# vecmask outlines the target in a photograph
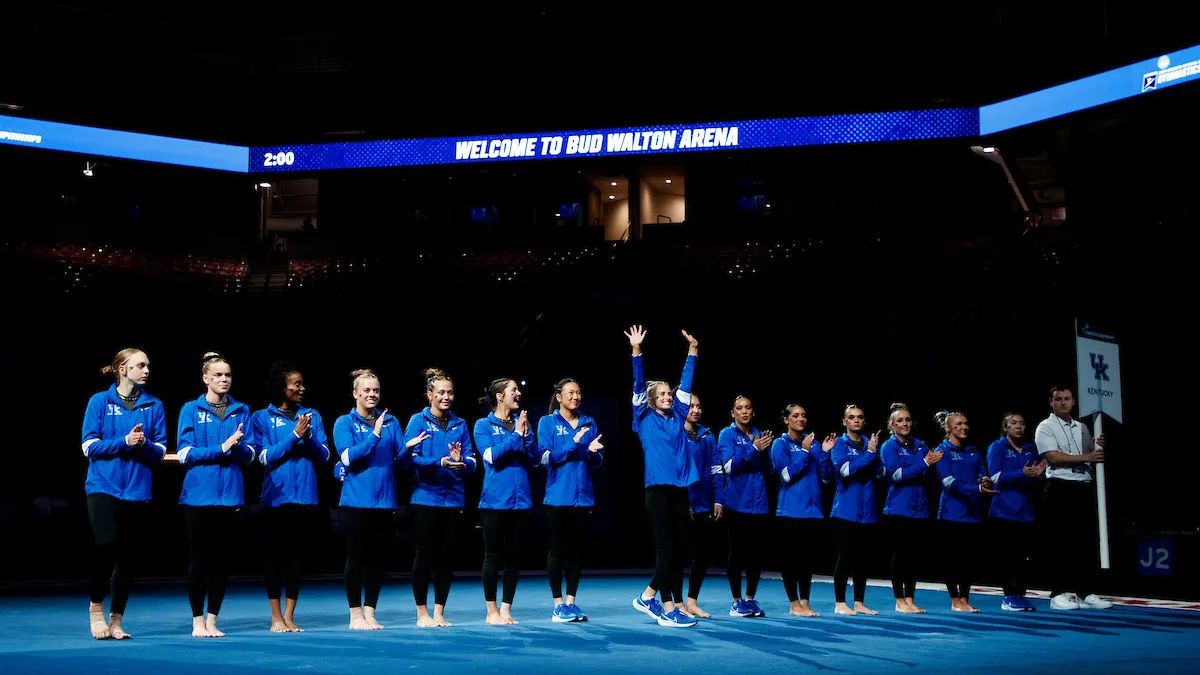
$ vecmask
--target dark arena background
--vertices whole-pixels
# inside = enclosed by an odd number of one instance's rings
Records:
[[[112,3],[14,2],[0,10],[0,132],[30,119],[241,147],[250,168],[223,170],[81,148],[55,150],[0,137],[0,279],[4,283],[5,465],[0,478],[0,671],[338,672],[447,665],[499,672],[551,670],[705,672],[725,667],[765,670],[1195,671],[1200,627],[1199,536],[1187,386],[1193,371],[1200,88],[1193,71],[1160,86],[1072,107],[1005,128],[860,139],[852,120],[841,136],[684,152],[637,151],[513,158],[447,154],[439,161],[303,167],[305,147],[399,139],[493,139],[743,123],[899,111],[969,111],[1200,46],[1195,6],[1095,2],[1072,8],[989,1],[951,8],[814,6],[788,13],[763,7],[354,8],[351,2],[314,10],[276,3],[141,10]],[[547,542],[538,473],[512,628],[483,624],[477,476],[467,481],[467,508],[457,537],[451,630],[417,631],[408,583],[414,545],[408,507],[397,509],[379,611],[384,633],[349,633],[340,580],[346,556],[332,471],[320,470],[321,513],[299,606],[306,634],[272,635],[261,580],[261,465],[249,467],[221,642],[189,637],[187,532],[178,502],[183,468],[160,466],[127,619],[133,642],[92,641],[83,619],[91,543],[78,429],[88,397],[112,383],[97,370],[128,345],[150,354],[149,390],[166,404],[171,450],[180,406],[202,394],[201,355],[219,350],[234,369],[233,396],[257,410],[268,403],[263,381],[273,360],[295,362],[327,427],[352,407],[350,371],[369,366],[381,376],[384,406],[403,420],[426,405],[422,369],[436,365],[454,376],[457,414],[474,423],[485,385],[497,376],[518,379],[531,417],[545,414],[555,380],[574,376],[606,442],[579,601],[592,614],[589,624],[552,624],[545,580]],[[655,564],[643,499],[643,449],[631,430],[628,325],[645,324],[648,375],[678,382],[686,329],[701,341],[696,383],[708,427],[725,428],[735,395],[752,397],[759,427],[782,433],[781,407],[801,402],[818,437],[838,430],[847,402],[865,408],[868,430],[883,428],[890,402],[909,403],[919,438],[937,444],[936,410],[964,411],[980,448],[997,439],[1005,412],[1044,419],[1051,384],[1076,384],[1075,320],[1114,334],[1120,343],[1123,419],[1107,421],[1107,488],[1112,561],[1099,592],[1122,601],[1107,611],[1051,612],[1042,599],[1033,615],[1000,612],[997,569],[979,572],[978,616],[950,614],[935,547],[921,576],[926,617],[898,616],[883,584],[869,591],[880,617],[835,617],[830,583],[813,585],[817,620],[790,618],[777,574],[767,571],[759,597],[769,618],[749,622],[725,616],[724,552],[714,555],[702,602],[715,616],[689,632],[661,629],[628,607]],[[869,576],[887,580],[889,553],[880,537]],[[814,541],[820,576],[833,570],[829,537]],[[1034,558],[1032,589],[1047,589],[1048,560]],[[763,568],[777,571],[779,550],[769,549]]]

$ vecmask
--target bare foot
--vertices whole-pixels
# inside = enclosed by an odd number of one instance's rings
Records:
[[[861,602],[856,602],[854,608],[855,612],[858,614],[862,614],[870,616],[878,615],[877,611],[871,609]]]
[[[452,627],[454,624],[447,620],[444,616],[440,615],[435,615],[433,618],[434,625],[437,627]]]
[[[217,616],[210,613],[205,623],[205,627],[209,634],[209,637],[214,637],[218,638],[226,636],[225,634],[217,628]]]
[[[213,637],[208,631],[204,621],[203,617],[193,617],[193,627],[191,635],[195,638],[204,638]]]
[[[363,606],[363,611],[364,619],[370,630],[381,630],[385,627],[377,621],[375,613],[375,608],[368,606]]]
[[[353,631],[362,631],[371,630],[370,626],[365,619],[362,606],[349,609],[350,616],[349,625],[349,629]]]
[[[102,604],[98,603],[91,603],[89,606],[89,614],[90,630],[93,638],[99,640],[113,638],[108,622],[104,618],[104,609]]]
[[[925,614],[928,612],[915,604],[914,600],[910,598],[906,598],[905,601],[908,607],[912,613],[921,614]]]
[[[801,601],[789,603],[789,614],[794,616],[805,617],[813,617],[820,616],[820,613],[812,609],[808,606],[807,601]]]
[[[270,630],[273,633],[286,633],[291,632],[284,621],[281,619],[272,619]]]
[[[289,632],[304,632],[304,629],[298,626],[295,622],[293,617],[284,617],[283,621]]]
[[[980,613],[979,609],[975,608],[971,605],[965,600],[961,604],[958,611],[969,613]]]
[[[856,615],[857,612],[849,607],[845,602],[839,602],[835,604],[835,614],[839,615],[850,616]]]
[[[897,600],[895,607],[895,611],[899,613],[909,614],[913,614],[920,613],[913,607],[912,607],[906,602],[902,600]]]
[[[511,610],[507,610],[502,607],[500,611],[500,616],[502,621],[504,625],[518,625],[519,621],[514,618],[511,614]]]
[[[496,612],[489,612],[486,617],[485,622],[489,625],[506,625],[506,623],[503,619],[498,611]]]
[[[690,616],[707,619],[711,618],[711,614],[707,612],[700,607],[695,599],[689,599],[683,611]]]
[[[423,614],[418,614],[416,624],[420,628],[427,628],[436,627],[437,625],[432,617],[427,613]]]

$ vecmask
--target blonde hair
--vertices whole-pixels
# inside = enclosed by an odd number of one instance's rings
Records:
[[[131,358],[138,353],[143,353],[143,350],[132,347],[128,347],[116,353],[112,360],[111,364],[103,367],[99,370],[100,374],[105,375],[111,375],[119,382],[121,377],[120,368]]]
[[[372,369],[366,368],[361,369],[357,369],[351,372],[352,382],[352,391],[357,391],[359,386],[359,381],[362,379],[379,379]]]
[[[202,375],[206,375],[212,364],[218,362],[228,363],[222,355],[215,351],[205,352],[202,361]]]

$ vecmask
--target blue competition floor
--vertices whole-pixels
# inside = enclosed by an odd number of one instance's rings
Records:
[[[402,581],[386,582],[378,616],[388,629],[378,632],[348,632],[344,593],[336,583],[307,584],[296,617],[305,634],[270,634],[267,605],[258,585],[232,585],[220,618],[224,639],[193,639],[184,588],[136,587],[128,609],[126,627],[136,638],[124,642],[91,640],[86,623],[86,597],[59,595],[0,599],[0,673],[218,673],[381,673],[436,668],[462,673],[621,673],[904,672],[1200,672],[1200,613],[1129,607],[1052,613],[1041,600],[1035,613],[1000,612],[998,597],[978,595],[972,599],[983,615],[950,614],[944,592],[922,591],[917,601],[931,612],[926,616],[902,617],[891,612],[890,588],[870,587],[866,602],[882,613],[877,617],[835,617],[830,583],[813,584],[814,606],[824,614],[815,620],[789,617],[780,582],[764,580],[758,596],[768,619],[734,619],[724,614],[728,607],[724,577],[711,574],[700,601],[715,617],[691,629],[664,629],[630,608],[630,599],[645,585],[645,577],[585,577],[578,603],[593,619],[586,624],[552,624],[544,576],[523,578],[514,614],[523,624],[513,627],[487,627],[478,578],[457,581],[446,614],[457,626],[447,629],[417,629],[414,625],[410,588]]]

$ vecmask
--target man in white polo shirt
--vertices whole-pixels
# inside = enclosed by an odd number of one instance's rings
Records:
[[[1035,441],[1039,455],[1048,462],[1045,498],[1041,516],[1047,535],[1052,580],[1050,605],[1052,609],[1105,609],[1113,605],[1093,593],[1098,565],[1098,529],[1096,488],[1093,476],[1093,464],[1104,461],[1104,434],[1094,441],[1088,427],[1071,417],[1075,402],[1072,390],[1065,386],[1054,386],[1051,391],[1051,415],[1039,423],[1035,433]]]

